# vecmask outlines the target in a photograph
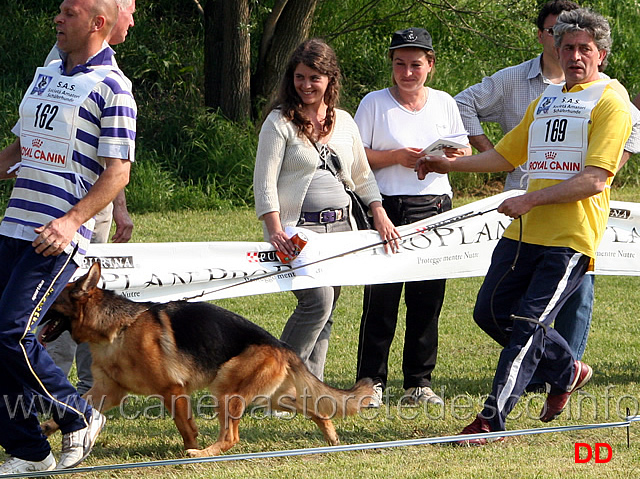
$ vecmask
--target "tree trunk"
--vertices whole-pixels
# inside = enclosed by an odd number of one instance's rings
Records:
[[[212,0],[204,3],[204,24],[205,28],[204,45],[204,72],[205,106],[213,108],[221,107],[222,75],[222,71],[219,66],[223,64],[223,45],[224,33],[222,29],[216,27],[222,23],[222,0]]]
[[[291,53],[308,35],[312,24],[313,16],[318,0],[281,0],[277,2],[278,9],[269,19],[268,32],[260,49],[260,54],[253,77],[251,77],[250,38],[249,33],[250,15],[249,0],[209,0],[204,4],[205,30],[205,105],[212,108],[220,108],[223,114],[230,119],[236,121],[248,118],[251,114],[251,107],[269,100],[277,87]]]
[[[307,38],[312,24],[313,16],[318,0],[288,0],[279,17],[273,31],[273,36],[268,41],[268,45],[262,45],[260,49],[261,54],[252,81],[252,97],[254,105],[271,100],[273,95],[276,90],[289,58],[294,49]]]
[[[251,112],[250,81],[250,45],[249,30],[250,12],[248,0],[215,0],[205,3],[205,103],[207,107],[220,108],[225,116],[234,121],[238,121],[248,118]]]

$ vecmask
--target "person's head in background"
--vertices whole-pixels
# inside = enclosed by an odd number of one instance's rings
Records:
[[[435,72],[436,55],[432,45],[432,38],[428,31],[422,28],[411,27],[394,33],[389,48],[389,57],[392,63],[392,81],[400,90],[409,92],[421,89],[427,81],[432,79]]]
[[[134,26],[133,14],[135,13],[135,0],[115,0],[115,2],[118,7],[118,18],[110,34],[108,41],[109,45],[116,45],[124,42],[128,33],[128,29]]]
[[[558,15],[565,11],[571,11],[580,8],[578,4],[572,1],[566,0],[551,0],[544,4],[539,11],[536,23],[538,30],[537,35],[538,41],[543,47],[543,56],[557,58],[557,52],[554,41],[553,28],[556,24]]]

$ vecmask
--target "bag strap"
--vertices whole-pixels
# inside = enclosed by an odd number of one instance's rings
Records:
[[[338,172],[342,169],[341,166],[340,160],[336,153],[326,144],[324,144],[319,148],[317,143],[314,142],[313,145],[317,151],[320,159],[323,163],[328,171],[330,171],[336,178],[340,179]],[[331,157],[331,161],[327,160]]]

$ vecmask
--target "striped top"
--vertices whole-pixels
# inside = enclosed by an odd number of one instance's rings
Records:
[[[105,169],[106,158],[127,159],[134,162],[137,108],[131,90],[131,83],[117,67],[112,49],[107,46],[83,65],[76,66],[68,75],[64,73],[64,59],[37,70],[35,77],[20,106],[20,119],[12,131],[21,138],[21,166],[5,215],[0,226],[0,234],[33,242],[37,235],[33,229],[62,216],[83,198]],[[78,246],[74,261],[81,262],[90,241],[94,221],[89,221],[79,228],[74,239],[64,252],[70,253]]]

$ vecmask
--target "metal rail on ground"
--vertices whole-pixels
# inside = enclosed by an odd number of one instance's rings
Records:
[[[45,477],[76,473],[86,473],[155,467],[251,460],[345,452],[413,446],[454,443],[463,439],[490,438],[518,436],[610,428],[630,427],[633,422],[640,421],[640,416],[627,417],[625,421],[595,424],[548,427],[476,434],[448,436],[358,444],[321,447],[279,451],[227,455],[197,458],[183,458],[142,462],[80,467],[64,470],[47,471],[8,475],[0,475],[1,479],[12,477]]]

